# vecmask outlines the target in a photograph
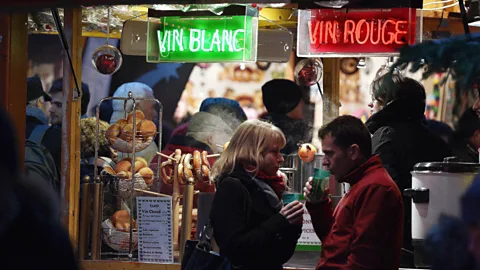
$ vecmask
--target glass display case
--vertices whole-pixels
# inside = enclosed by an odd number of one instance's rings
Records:
[[[137,220],[138,214],[136,197],[172,197],[160,193],[160,183],[161,179],[159,165],[155,168],[150,165],[151,157],[156,155],[161,146],[162,136],[162,115],[163,107],[159,100],[152,98],[135,98],[130,91],[127,97],[108,97],[101,100],[97,107],[96,118],[97,123],[96,130],[95,153],[93,179],[87,178],[83,180],[81,188],[80,234],[79,245],[81,259],[90,258],[96,260],[138,260],[138,227]],[[117,120],[106,129],[101,129],[99,115],[100,105],[107,100],[117,103],[123,103],[123,117]],[[110,157],[105,153],[114,153]],[[110,152],[104,150],[110,148]]]

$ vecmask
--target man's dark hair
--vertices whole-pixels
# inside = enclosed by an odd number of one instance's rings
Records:
[[[81,115],[83,115],[87,113],[88,105],[90,101],[90,93],[88,85],[82,82],[82,90],[83,94],[81,100]],[[63,92],[63,78],[59,78],[53,82],[49,92],[50,95],[57,93]]]
[[[410,99],[413,101],[417,101],[425,103],[426,97],[426,93],[424,88],[422,84],[415,80],[398,74],[391,75],[391,79],[387,74],[377,78],[372,82],[371,89],[374,99],[380,101],[385,105],[394,100],[404,98]]]
[[[320,129],[318,134],[319,138],[323,140],[327,135],[332,136],[335,144],[342,149],[348,149],[351,145],[356,144],[359,146],[361,152],[364,157],[369,158],[372,156],[372,148],[371,137],[369,132],[367,128],[361,120],[355,117],[348,115],[338,117],[329,123],[325,125]]]

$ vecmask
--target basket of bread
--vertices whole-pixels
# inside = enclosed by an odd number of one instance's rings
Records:
[[[109,127],[106,133],[106,136],[112,148],[123,153],[132,153],[133,151],[138,152],[147,148],[153,141],[157,132],[157,127],[154,122],[146,119],[144,113],[137,109],[135,112],[130,113],[126,119],[120,119]],[[136,131],[134,135],[134,115],[135,117]],[[134,137],[135,139],[135,145],[134,142]]]
[[[102,224],[102,237],[104,242],[111,248],[117,251],[122,252],[129,252],[130,240],[130,227],[133,227],[132,244],[132,251],[137,250],[138,248],[138,233],[135,219],[130,225],[130,213],[126,210],[120,210],[115,212],[111,218],[105,220]]]
[[[135,158],[133,163],[131,158],[126,158],[120,161],[116,164],[115,168],[107,167],[102,170],[101,175],[106,176],[115,180],[113,185],[115,193],[121,198],[124,199],[130,198],[135,193],[135,189],[148,190],[153,184],[155,178],[154,173],[148,166],[148,162],[141,157],[135,157]],[[134,182],[133,189],[132,188],[132,178]]]

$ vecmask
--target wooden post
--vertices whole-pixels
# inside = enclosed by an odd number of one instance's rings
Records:
[[[174,251],[179,251],[179,216],[180,208],[180,185],[178,181],[178,166],[182,153],[180,149],[176,149],[174,158],[178,161],[174,163],[174,179],[173,183],[172,202],[172,208],[173,215],[172,219],[173,227],[173,233]]]
[[[0,106],[8,112],[14,123],[19,144],[20,164],[23,164],[24,156],[24,143],[26,124],[26,90],[27,86],[26,82],[28,63],[28,42],[27,13],[0,13]]]
[[[324,71],[323,84],[323,124],[327,124],[338,116],[339,116],[340,100],[340,58],[322,58]]]
[[[78,245],[79,198],[80,182],[80,113],[81,103],[80,99],[73,101],[75,85],[67,56],[65,54],[63,64],[63,107],[64,113],[62,123],[62,152],[61,187],[64,205],[64,222],[68,229],[71,240],[76,249]],[[64,22],[65,34],[69,45],[72,60],[79,87],[81,87],[82,78],[81,74],[82,70],[82,12],[80,7],[73,9],[65,9],[64,16]]]
[[[182,210],[182,227],[180,239],[181,239],[181,243],[179,245],[180,249],[179,251],[180,257],[180,262],[182,261],[184,253],[186,242],[188,239],[189,241],[191,237],[192,217],[193,203],[194,191],[195,181],[193,178],[187,180],[187,185],[185,186],[183,199]]]

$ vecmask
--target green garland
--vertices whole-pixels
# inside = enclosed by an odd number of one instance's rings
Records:
[[[425,79],[436,73],[444,73],[449,72],[456,81],[457,86],[463,89],[468,89],[478,82],[480,77],[480,34],[473,34],[441,40],[429,41],[414,45],[405,47],[400,50],[400,56],[397,61],[393,64],[389,72],[387,73],[386,78],[388,80],[396,70],[405,70],[410,63],[411,65],[410,72],[415,72],[424,68],[423,77]],[[446,82],[446,79],[443,79],[442,84]]]

